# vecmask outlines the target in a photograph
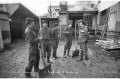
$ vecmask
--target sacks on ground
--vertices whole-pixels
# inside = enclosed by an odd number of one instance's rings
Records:
[[[73,57],[79,56],[79,49],[75,49],[77,50],[73,50],[72,53],[72,58],[75,58]]]
[[[80,48],[77,42],[76,43],[76,47],[75,45],[72,51],[71,57],[73,58],[77,56],[79,56],[80,51],[79,53],[80,49],[79,51]]]

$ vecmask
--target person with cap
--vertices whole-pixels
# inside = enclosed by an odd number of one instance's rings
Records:
[[[72,21],[69,21],[68,27],[64,29],[63,33],[65,36],[66,40],[66,44],[64,46],[64,56],[62,57],[66,58],[66,50],[67,52],[67,56],[71,56],[69,54],[71,46],[72,46],[72,38],[73,40],[72,36],[73,38],[74,29],[72,27]]]
[[[35,77],[39,77],[39,62],[40,56],[38,46],[38,41],[39,43],[42,39],[43,38],[39,38],[38,35],[37,33],[36,35],[35,28],[36,28],[34,23],[34,19],[32,18],[26,18],[26,22],[27,28],[25,30],[25,38],[28,44],[29,56],[29,61],[27,67],[25,69],[25,76],[27,77],[31,77],[31,73],[32,67],[34,67],[35,75]]]
[[[87,48],[88,36],[88,30],[86,25],[85,27],[85,22],[82,20],[78,20],[78,26],[79,30],[78,43],[80,45],[81,53],[81,58],[78,60],[76,61],[82,61],[84,56],[85,56],[85,59],[88,60]]]
[[[50,60],[51,55],[51,51],[52,39],[52,30],[49,28],[46,20],[43,20],[42,23],[42,29],[40,33],[39,31],[39,35],[42,36],[43,40],[42,39],[43,47],[43,57],[46,58],[47,58],[47,63],[52,63]]]
[[[55,24],[53,29],[52,30],[52,42],[53,54],[53,58],[56,59],[57,58],[56,54],[59,42],[59,29],[58,24]]]

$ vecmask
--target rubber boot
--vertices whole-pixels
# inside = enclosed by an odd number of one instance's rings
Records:
[[[88,56],[89,55],[85,54],[85,60],[88,60]]]
[[[64,49],[64,53],[63,57],[66,58],[66,49]]]
[[[25,68],[25,77],[30,78],[31,76],[31,70],[33,69]]]
[[[67,57],[68,55],[70,58],[69,51],[70,53],[70,49],[68,49],[67,53]]]
[[[79,57],[82,57],[78,60],[76,61],[80,62],[78,61],[83,61],[83,51],[81,51],[81,56]]]
[[[53,52],[53,56],[56,60],[57,57],[56,54],[56,50],[54,50]]]
[[[38,71],[36,72],[35,73],[35,78],[39,78],[39,71]]]

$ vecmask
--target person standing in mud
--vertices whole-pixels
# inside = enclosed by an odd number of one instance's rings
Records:
[[[53,58],[56,59],[57,58],[56,54],[59,42],[59,29],[58,24],[55,24],[53,29],[52,32],[52,42],[53,54]]]
[[[88,30],[86,25],[85,27],[85,22],[83,20],[79,20],[78,23],[79,30],[78,43],[80,45],[80,49],[82,49],[81,52],[81,58],[78,60],[76,61],[82,61],[84,56],[85,56],[85,59],[88,60],[87,48],[88,36]]]
[[[66,40],[66,44],[64,46],[64,56],[62,57],[66,58],[66,50],[67,52],[67,56],[71,56],[69,54],[71,46],[72,46],[72,42],[74,30],[72,27],[72,21],[69,21],[68,27],[66,28],[65,29],[63,33],[65,36]]]
[[[52,63],[50,60],[51,55],[51,51],[52,39],[52,30],[49,28],[46,20],[43,20],[42,23],[42,29],[40,33],[39,32],[40,37],[41,35],[43,39],[42,41],[43,45],[43,57],[46,58],[47,56],[47,63]]]
[[[30,77],[31,75],[30,76],[31,72],[33,66],[34,67],[35,75],[35,77],[39,77],[39,60],[40,58],[38,46],[38,41],[39,43],[42,39],[43,38],[39,38],[35,31],[35,27],[36,28],[34,23],[34,19],[32,18],[26,18],[26,22],[27,28],[25,30],[25,38],[28,44],[29,56],[29,62],[26,68],[25,69],[25,75],[26,77]]]

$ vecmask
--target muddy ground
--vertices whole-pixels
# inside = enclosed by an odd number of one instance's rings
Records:
[[[89,50],[93,53],[90,53],[89,57],[90,57],[89,61],[80,62],[76,62],[77,59],[79,59],[79,56],[75,58],[73,58],[67,57],[66,59],[62,58],[63,54],[63,51],[65,42],[61,41],[59,44],[59,46],[58,50],[57,55],[59,58],[60,59],[55,60],[53,64],[52,65],[52,75],[46,76],[49,78],[116,78],[120,77],[120,61],[118,57],[119,57],[119,50],[116,54],[116,52],[107,52],[102,49],[94,44],[94,42],[89,41]],[[3,78],[9,78],[7,77],[14,78],[24,78],[24,70],[28,62],[28,55],[27,44],[24,40],[20,39],[19,40],[15,40],[12,44],[6,47],[4,52],[0,52],[0,77]],[[75,47],[75,43],[73,43],[71,51],[72,53],[72,49],[73,51]],[[33,72],[32,75],[34,75],[34,72],[32,71]],[[116,60],[117,57],[117,62]],[[41,62],[40,65],[41,67]]]

